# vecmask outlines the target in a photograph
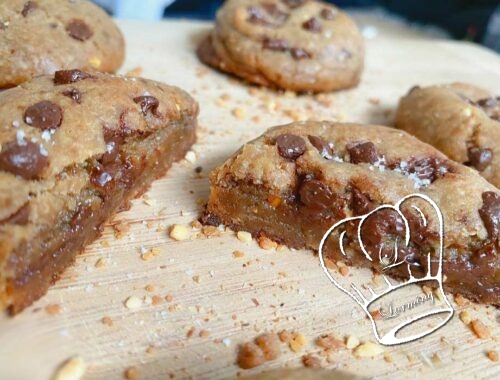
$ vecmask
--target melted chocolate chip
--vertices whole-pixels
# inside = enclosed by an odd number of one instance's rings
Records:
[[[42,130],[53,129],[58,128],[61,124],[63,116],[61,108],[56,104],[49,101],[44,100],[35,104],[31,106],[26,109],[24,115],[24,119],[25,123],[31,126],[38,128]]]
[[[23,17],[27,17],[29,13],[30,13],[36,9],[38,8],[38,6],[36,2],[32,1],[27,1],[24,5],[23,9],[22,9],[21,13]]]
[[[68,84],[80,81],[92,77],[91,75],[83,71],[76,69],[71,70],[60,70],[55,72],[54,77],[54,84],[57,85]]]
[[[272,3],[262,3],[261,5],[264,10],[274,19],[274,23],[282,25],[287,19],[288,17],[288,14],[280,10],[276,4]]]
[[[483,109],[484,112],[492,119],[498,121],[500,121],[500,97],[490,97],[488,98],[479,100],[475,102],[477,106],[478,106]]]
[[[337,12],[330,8],[323,8],[320,13],[320,15],[323,19],[328,20],[334,20],[337,14]]]
[[[292,48],[290,51],[290,52],[292,56],[295,60],[299,60],[307,58],[311,58],[311,54],[309,53],[305,50],[301,48]]]
[[[140,104],[142,112],[145,116],[150,111],[153,115],[158,116],[158,109],[159,103],[158,99],[152,96],[138,96],[133,99],[135,103]]]
[[[325,185],[321,181],[314,179],[305,179],[302,183],[299,190],[300,201],[309,208],[316,210],[321,210],[330,208],[333,204],[334,200],[334,196],[331,190]]]
[[[301,6],[308,0],[282,0],[282,2],[286,4],[289,7],[293,9],[294,8],[296,8]]]
[[[255,24],[263,25],[267,26],[271,26],[271,24],[266,18],[261,8],[259,8],[255,6],[250,6],[247,8],[248,16],[248,22]]]
[[[79,104],[81,103],[81,93],[78,89],[74,88],[72,88],[62,92],[63,95],[69,97]]]
[[[431,157],[431,158],[414,159],[409,161],[405,171],[410,174],[414,174],[421,180],[425,180],[431,183],[433,182],[443,174],[449,170],[440,159],[435,158]]]
[[[378,156],[377,151],[375,145],[371,142],[365,142],[363,143],[357,143],[349,145],[346,148],[350,156],[350,162],[355,164],[364,163],[368,163],[372,164],[378,161]]]
[[[334,154],[333,150],[327,142],[320,137],[311,135],[308,135],[308,138],[312,145],[317,149],[319,154],[324,158],[328,160],[334,159],[333,158],[333,154]]]
[[[207,211],[205,211],[202,215],[200,219],[200,221],[203,225],[218,226],[222,224],[222,222],[220,218],[218,216]]]
[[[302,27],[306,30],[316,33],[317,33],[321,32],[322,28],[321,22],[317,19],[317,18],[313,17],[312,18],[306,21],[302,24]]]
[[[48,165],[48,158],[40,153],[41,146],[30,141],[26,141],[24,145],[18,145],[17,142],[12,142],[4,145],[0,154],[0,170],[2,170],[20,176],[25,179],[31,180],[39,178],[43,170]]]
[[[491,149],[486,148],[470,147],[468,150],[468,156],[469,160],[467,164],[468,164],[475,168],[479,171],[483,171],[492,163],[493,153]]]
[[[357,188],[353,186],[352,191],[352,198],[351,207],[355,216],[364,215],[372,211],[375,207],[373,203],[368,195],[364,194]]]
[[[386,209],[375,212],[366,219],[361,229],[361,236],[363,243],[371,253],[378,253],[381,244],[388,242],[386,241],[394,240],[396,236],[404,237],[405,229],[405,225],[403,220],[399,214],[393,210]]]
[[[71,37],[77,40],[81,41],[85,41],[92,37],[93,32],[87,24],[83,20],[77,19],[73,19],[67,24],[65,29]]]
[[[294,160],[302,155],[306,150],[306,144],[304,140],[300,137],[295,135],[289,134],[282,134],[277,137],[275,141],[278,149],[279,154],[284,158]]]
[[[483,222],[488,233],[489,238],[494,242],[498,239],[500,231],[500,195],[491,191],[482,193],[483,206],[479,210],[479,214]]]
[[[281,25],[287,20],[289,15],[285,12],[281,11],[276,4],[272,3],[262,3],[261,7],[255,6],[249,6],[247,9],[248,15],[249,13],[248,21],[254,24],[258,24],[271,27],[276,27]]]
[[[289,50],[289,46],[287,41],[280,39],[274,39],[266,37],[263,40],[263,48],[265,49],[277,51],[287,51]]]
[[[0,225],[5,224],[25,225],[28,223],[30,214],[30,206],[29,202],[27,202],[11,215],[5,219],[1,220],[0,221]]]

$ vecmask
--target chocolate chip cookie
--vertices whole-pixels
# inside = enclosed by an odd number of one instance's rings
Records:
[[[460,83],[455,83],[447,85],[433,86],[424,88],[416,87],[401,99],[395,121],[396,127],[404,130],[439,149],[452,159],[456,161],[472,167],[478,170],[482,176],[496,186],[500,188],[500,147],[498,143],[500,139],[500,97],[493,95],[482,89],[471,85]]]
[[[244,146],[210,175],[211,191],[203,222],[209,224],[223,223],[237,230],[247,230],[255,237],[263,236],[291,247],[317,249],[325,232],[336,223],[346,218],[368,214],[381,205],[393,205],[410,194],[419,193],[431,198],[440,208],[444,221],[444,235],[443,272],[446,277],[445,288],[454,292],[458,292],[482,303],[500,304],[500,262],[499,258],[500,210],[500,191],[484,179],[474,170],[449,159],[439,151],[402,131],[386,127],[326,122],[302,122],[272,128],[260,137]],[[435,222],[424,224],[414,209],[403,209],[412,233],[407,245],[400,244],[396,254],[412,267],[414,277],[423,277],[429,267],[435,264],[441,236],[435,229]],[[401,240],[402,226],[397,215],[382,211],[365,224],[362,233],[368,252],[377,254],[385,251],[387,239]],[[348,233],[344,248],[355,253],[346,258],[341,253],[338,242],[330,238],[322,250],[332,261],[346,260],[349,265],[377,267],[362,256],[353,236],[355,224]],[[397,278],[409,278],[407,266],[389,269],[389,274]],[[425,259],[429,252],[433,259],[430,263]],[[422,216],[426,213],[429,209],[422,207]]]
[[[363,39],[354,21],[347,15],[332,5],[318,1],[296,0],[263,0],[258,2],[251,0],[228,0],[218,12],[214,30],[201,44],[198,49],[198,55],[201,61],[220,70],[233,74],[255,84],[300,92],[316,92],[346,89],[357,85],[360,79],[364,60],[364,46]]]
[[[78,70],[57,71],[54,76],[41,76],[14,88],[0,92],[0,307],[7,307],[11,313],[17,313],[43,295],[49,286],[74,259],[76,254],[100,234],[101,225],[120,209],[126,207],[129,201],[147,189],[153,180],[165,173],[173,162],[182,158],[195,140],[196,119],[198,111],[197,103],[186,93],[178,88],[139,78],[123,78],[105,74],[91,74]]]
[[[77,68],[105,72],[114,72],[120,67],[124,59],[124,40],[120,31],[107,14],[92,2],[85,0],[64,1],[56,0],[11,0],[0,2],[0,88],[11,87],[42,74],[53,74],[56,70]]]

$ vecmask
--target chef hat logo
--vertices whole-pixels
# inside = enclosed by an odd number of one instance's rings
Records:
[[[410,342],[423,337],[432,333],[448,322],[453,315],[453,309],[443,290],[442,268],[443,252],[443,216],[437,204],[427,196],[422,194],[412,194],[403,198],[394,205],[383,205],[364,215],[343,219],[332,226],[324,235],[319,246],[319,256],[321,265],[326,275],[335,286],[350,296],[363,310],[371,321],[376,339],[382,345],[394,345]],[[357,246],[362,255],[373,264],[376,259],[383,268],[381,276],[385,282],[383,291],[377,293],[368,285],[360,286],[350,283],[350,289],[345,285],[346,279],[338,273],[332,273],[326,268],[324,252],[326,241],[332,236],[338,237],[338,246],[342,255],[348,258],[346,243],[349,239],[346,231],[351,231],[351,243],[353,236],[357,237]],[[407,318],[399,323],[400,319],[394,323],[398,323],[384,334],[380,334],[377,323],[381,323],[369,310],[370,306],[377,304],[384,296],[397,294],[412,284],[421,285],[432,282],[442,301],[439,306],[416,313],[416,308],[411,318]],[[424,207],[428,214],[434,213],[433,225],[434,231],[429,232],[439,241],[439,249],[435,250],[432,259],[430,252],[422,256],[426,259],[426,266],[411,262],[403,253],[409,250],[412,234],[419,232],[409,227],[415,225],[408,217],[408,209],[419,219],[420,225],[424,228],[429,229],[429,220],[423,211]],[[378,252],[374,252],[366,238],[362,233],[363,229],[373,222],[373,218],[382,213],[397,215],[398,226],[388,226],[392,231],[399,230],[398,236],[392,242],[393,247],[389,248],[380,243]],[[439,323],[428,324],[423,330],[404,337],[395,336],[401,330],[425,319],[439,317]],[[399,271],[407,271],[408,280],[394,285],[384,273],[397,267]],[[418,266],[422,273],[417,279],[412,272],[412,267]],[[387,224],[396,224],[396,218],[391,218]],[[403,211],[403,207],[406,213],[406,217]],[[352,232],[357,230],[356,235]]]

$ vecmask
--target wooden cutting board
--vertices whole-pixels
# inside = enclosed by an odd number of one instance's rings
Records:
[[[354,90],[320,96],[296,96],[253,88],[202,66],[194,55],[195,47],[208,29],[208,24],[178,21],[150,23],[119,22],[127,40],[127,60],[122,72],[133,70],[143,76],[179,86],[190,92],[200,103],[198,143],[193,147],[195,162],[183,161],[178,163],[127,211],[120,214],[105,228],[103,237],[87,248],[47,295],[15,318],[0,317],[0,379],[49,379],[60,363],[70,357],[79,356],[88,364],[84,379],[122,378],[126,368],[134,367],[142,379],[168,378],[227,379],[273,368],[301,366],[302,354],[320,352],[313,340],[321,334],[354,335],[362,341],[374,340],[371,324],[350,298],[335,288],[321,270],[318,259],[309,251],[261,250],[255,242],[243,243],[230,230],[208,238],[188,225],[198,216],[209,191],[207,173],[231,154],[244,142],[257,136],[270,126],[306,118],[391,124],[398,98],[412,86],[457,81],[471,82],[497,92],[500,87],[500,57],[493,52],[469,43],[436,40],[387,20],[360,17],[359,22],[368,27],[366,70],[361,85]],[[373,359],[356,359],[349,350],[338,350],[332,363],[323,362],[323,366],[379,378],[493,378],[500,376],[500,364],[487,359],[486,352],[499,349],[500,313],[495,308],[453,304],[456,312],[452,321],[435,333],[416,342],[384,349],[389,362],[381,355]],[[238,344],[253,339],[259,332],[284,330],[301,332],[309,342],[296,354],[283,344],[281,358],[249,371],[240,370],[235,364]],[[457,316],[464,309],[490,327],[493,338],[480,340]],[[168,228],[175,223],[190,227],[191,239],[177,243],[168,237]],[[134,310],[123,304],[131,296],[138,297],[143,304]],[[371,278],[368,272],[351,270],[351,276]],[[233,256],[235,249],[245,253],[240,259]]]

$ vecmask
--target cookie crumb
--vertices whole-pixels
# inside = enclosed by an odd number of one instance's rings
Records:
[[[464,310],[459,313],[459,317],[462,322],[467,325],[471,322],[471,317],[469,312],[467,311],[469,310]]]
[[[137,368],[135,367],[128,367],[124,372],[124,378],[127,380],[138,380],[139,378],[139,372]]]
[[[458,306],[462,307],[467,305],[468,304],[468,300],[460,294],[459,293],[455,295],[454,296],[454,300],[457,304]]]
[[[136,309],[141,307],[143,302],[139,297],[135,296],[129,296],[125,301],[125,306],[129,309]]]
[[[499,355],[497,351],[491,350],[487,352],[487,356],[490,360],[494,362],[498,362],[499,360]]]
[[[290,349],[294,352],[298,352],[304,347],[307,342],[307,341],[304,335],[300,333],[297,333],[289,343],[289,345]]]
[[[195,152],[194,152],[191,150],[190,150],[186,153],[185,157],[186,161],[191,162],[189,163],[193,164],[195,163],[197,158]]]
[[[351,350],[354,349],[360,345],[360,341],[359,340],[356,336],[350,335],[346,338],[345,345],[346,343],[346,348],[351,349]]]
[[[316,369],[321,368],[321,361],[318,357],[311,354],[307,354],[303,356],[302,357],[302,362],[305,368],[314,368]]]
[[[361,344],[355,348],[353,352],[356,356],[361,358],[368,357],[374,357],[384,352],[384,350],[382,346],[378,344],[369,341],[366,342]]]
[[[174,224],[170,230],[170,232],[169,236],[173,239],[177,241],[181,241],[186,240],[189,238],[189,232],[185,225]]]
[[[484,323],[477,319],[470,321],[471,330],[475,333],[477,337],[481,339],[485,339],[489,338],[491,334],[487,326],[483,324]]]
[[[69,359],[64,362],[57,370],[53,377],[53,380],[77,380],[81,379],[85,372],[85,362],[81,357],[77,356]]]
[[[233,257],[236,258],[240,258],[244,257],[245,253],[239,250],[236,250],[232,252]]]
[[[243,108],[237,107],[232,110],[232,115],[238,119],[242,120],[242,119],[246,118],[247,113],[245,109]]]
[[[159,249],[160,248],[154,247],[141,254],[141,259],[145,261],[148,261],[155,257],[159,255],[160,251]]]
[[[330,334],[325,334],[323,335],[322,335],[317,338],[315,343],[320,347],[326,349],[330,349],[337,350],[343,347],[344,347],[344,342],[341,340]]]
[[[153,306],[155,306],[159,305],[163,302],[163,298],[161,296],[157,295],[153,295],[152,298],[151,302]]]
[[[145,286],[145,290],[148,292],[152,292],[155,291],[156,288],[155,285],[151,284],[149,284]]]
[[[237,363],[240,368],[244,369],[248,369],[256,367],[262,365],[266,360],[262,351],[255,343],[245,343],[240,346],[237,359]]]
[[[293,338],[293,334],[286,330],[282,330],[282,331],[278,333],[278,336],[281,342],[285,343],[289,343]]]
[[[262,236],[258,238],[258,243],[261,249],[268,250],[276,249],[278,245],[277,243],[266,237]]]
[[[58,304],[50,304],[45,307],[45,311],[50,315],[56,315],[60,313],[61,311],[61,306]]]
[[[110,317],[106,316],[102,318],[101,322],[105,325],[109,327],[113,326],[113,321]]]
[[[106,266],[106,260],[103,258],[101,258],[96,261],[95,266],[97,268],[102,268]]]
[[[199,334],[199,337],[204,338],[206,338],[210,336],[210,331],[206,330],[201,330]]]
[[[137,77],[141,76],[142,72],[143,72],[143,68],[141,66],[137,66],[130,70],[125,73],[125,76],[130,77]]]
[[[269,333],[265,333],[255,338],[255,343],[262,351],[266,360],[273,360],[277,358],[280,354],[280,347],[279,340],[276,334]]]
[[[165,296],[165,300],[168,302],[172,302],[174,298],[174,296],[170,293]]]
[[[239,240],[244,243],[248,243],[252,241],[252,236],[249,232],[245,231],[238,231],[237,234],[238,241]]]

